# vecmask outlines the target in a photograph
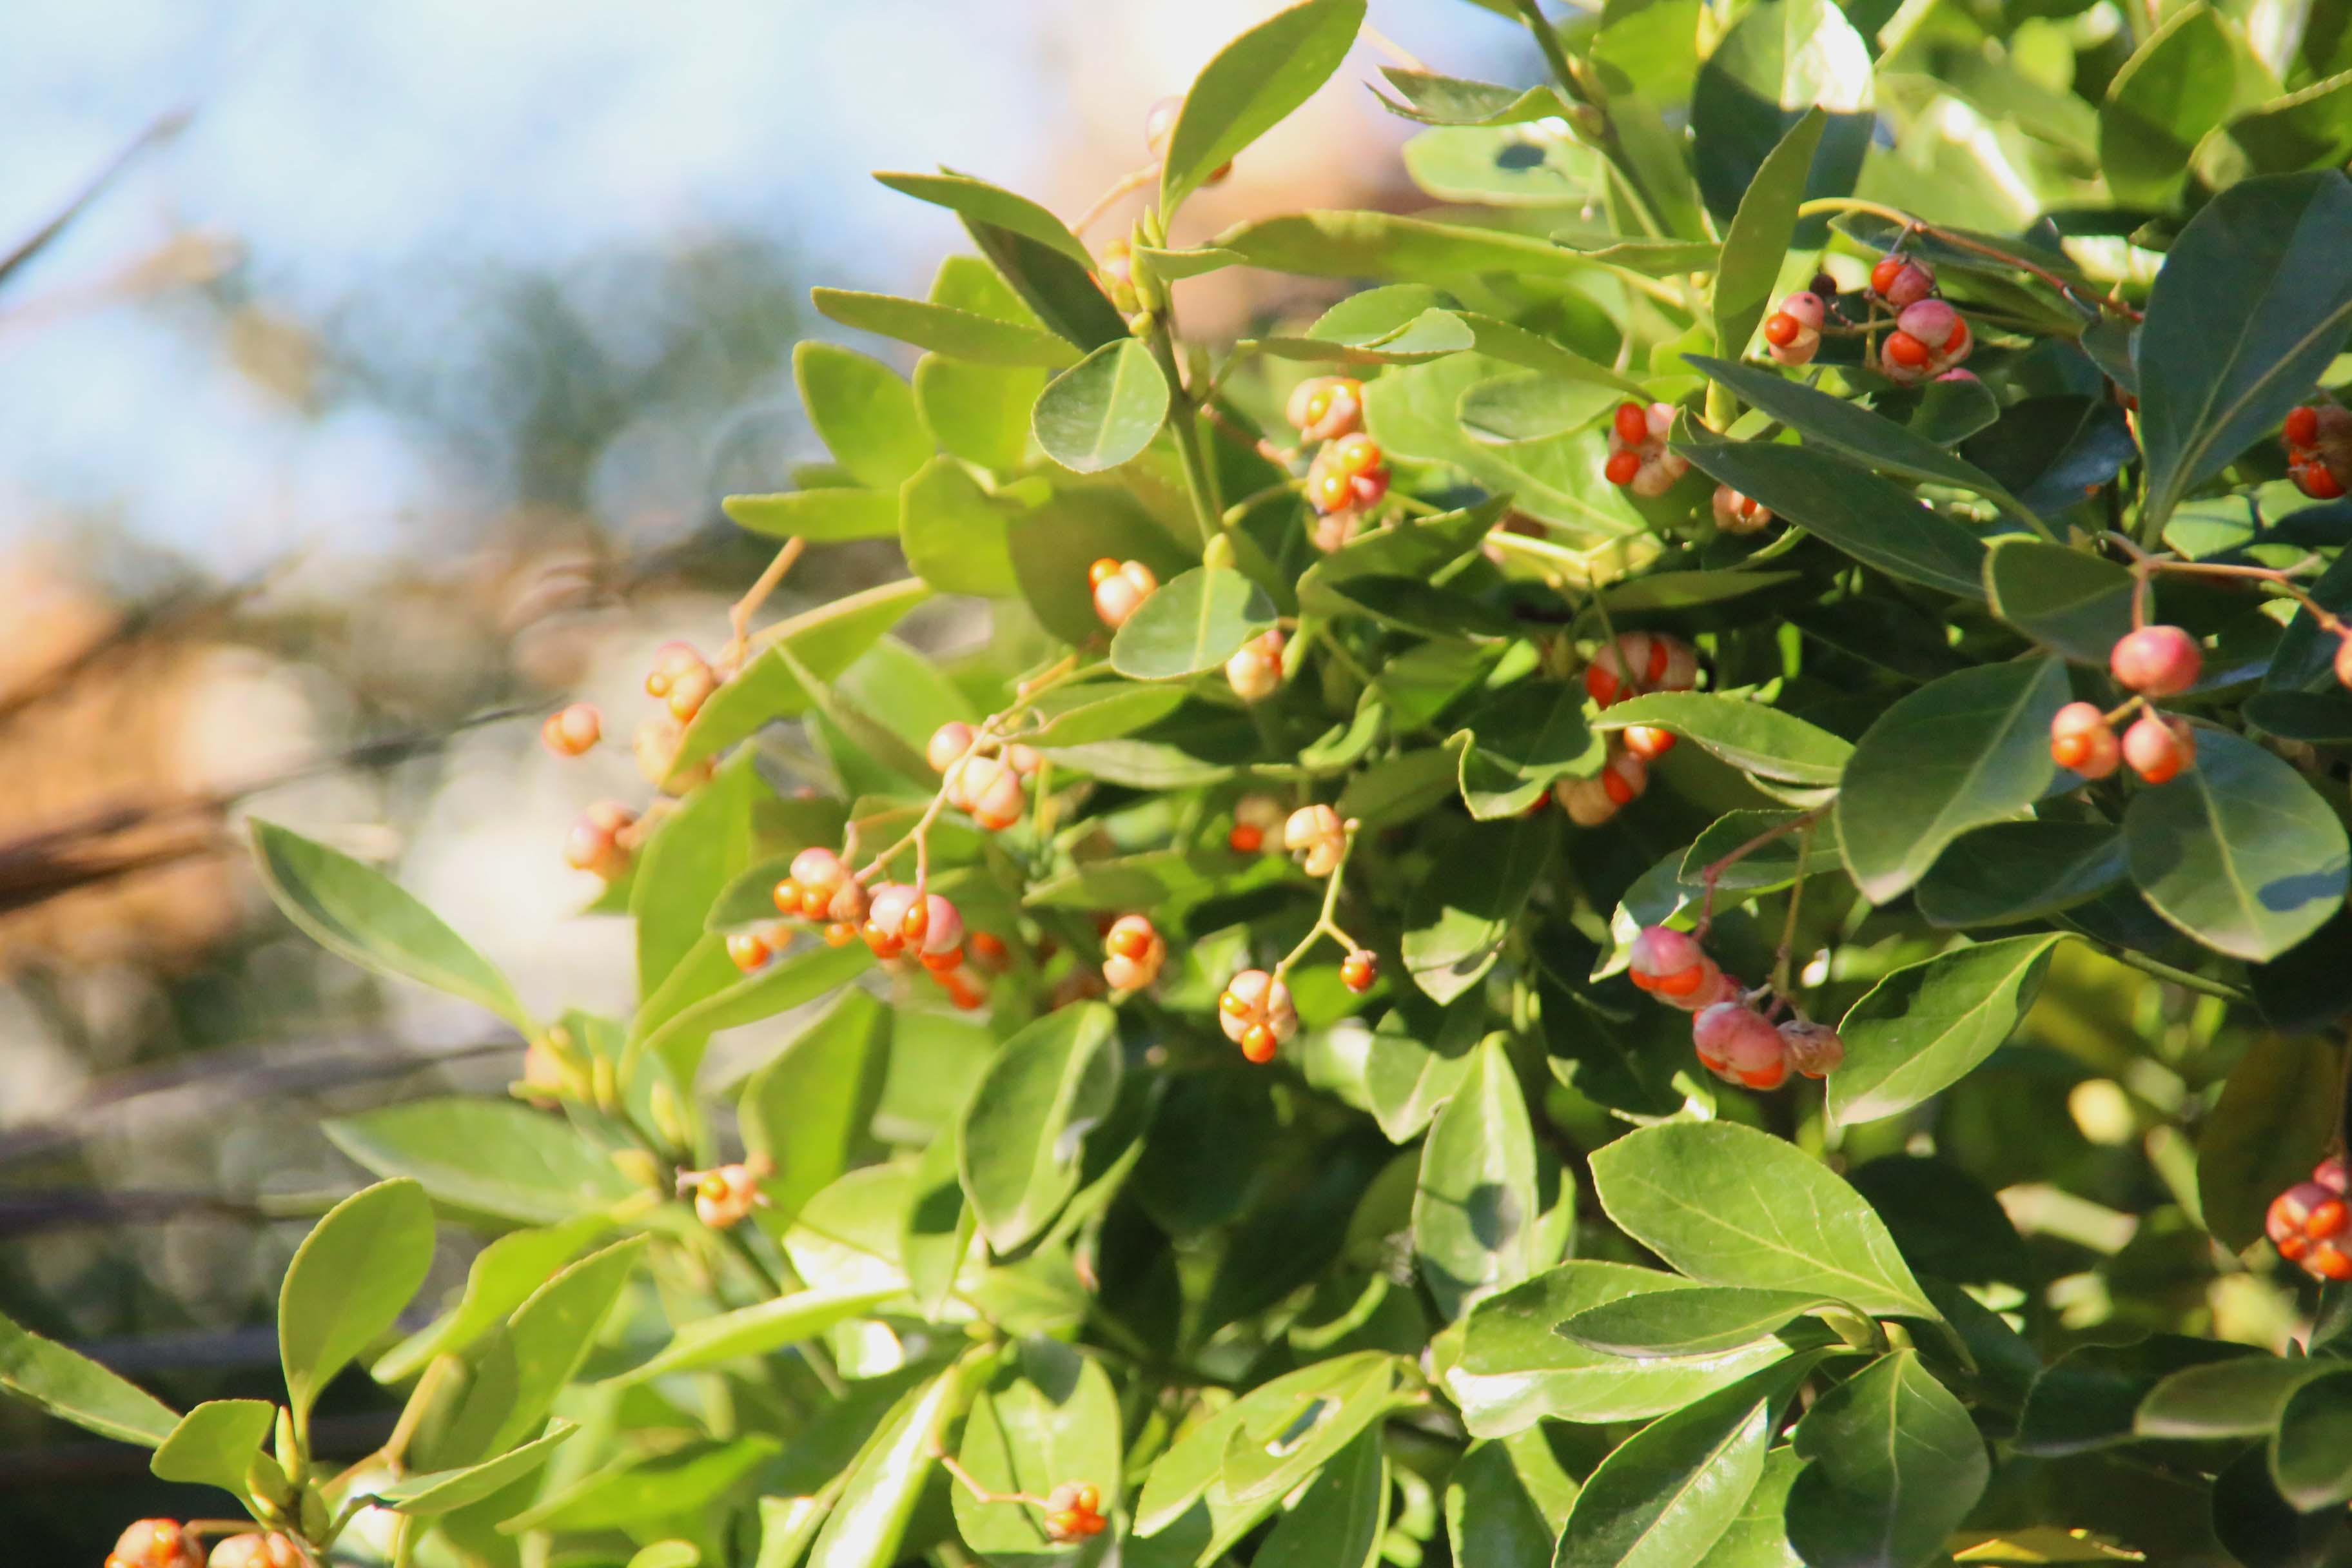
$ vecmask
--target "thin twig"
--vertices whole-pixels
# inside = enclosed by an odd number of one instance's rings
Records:
[[[1147,184],[1160,173],[1160,163],[1155,161],[1123,175],[1070,226],[1073,234],[1081,237],[1119,200]]]

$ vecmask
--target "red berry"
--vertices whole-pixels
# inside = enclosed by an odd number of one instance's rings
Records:
[[[726,940],[726,948],[729,957],[740,971],[748,973],[763,966],[773,954],[769,943],[759,932],[753,931],[730,934]]]
[[[2114,773],[2119,762],[2118,743],[2102,711],[2093,703],[2079,701],[2064,705],[2053,719],[2051,753],[2054,763],[2088,779],[2102,779]]]
[[[1628,402],[1620,405],[1612,416],[1614,431],[1620,440],[1628,446],[1638,446],[1648,438],[1650,434],[1647,412],[1643,405]]]
[[[1228,847],[1238,854],[1256,854],[1263,848],[1265,834],[1261,828],[1248,824],[1237,824],[1228,832]]]
[[[1349,991],[1359,994],[1368,991],[1377,981],[1378,967],[1376,955],[1367,950],[1351,951],[1343,960],[1340,970],[1342,982]]]
[[[772,891],[772,900],[779,912],[789,917],[801,915],[803,894],[803,890],[797,879],[788,877],[777,882]]]
[[[1884,349],[1884,358],[1891,363],[1911,370],[1925,369],[1932,357],[1927,345],[1905,331],[1897,331],[1889,334]]]
[[[2309,405],[2301,405],[2290,410],[2284,421],[2283,430],[2286,441],[2291,447],[2309,448],[2316,443],[2320,423],[2317,409]]]
[[[1630,486],[1640,472],[1641,461],[1637,453],[1631,449],[1623,449],[1611,454],[1604,464],[1604,475],[1610,483],[1621,487]]]
[[[2294,480],[2301,491],[2312,499],[2325,500],[2337,499],[2345,494],[2345,488],[2331,468],[2317,457],[2314,457],[2293,468],[2291,471]]]
[[[1785,347],[1794,341],[1802,327],[1796,318],[1784,311],[1775,311],[1763,322],[1763,333],[1768,342],[1777,347]]]
[[[2157,698],[2174,695],[2194,686],[2201,670],[2201,655],[2194,638],[2178,626],[2159,625],[2142,627],[2119,639],[2111,651],[2111,670],[2117,681],[2128,689]]]
[[[1266,1024],[1254,1024],[1244,1031],[1241,1043],[1241,1048],[1245,1058],[1255,1064],[1262,1064],[1273,1058],[1278,1044],[1271,1028]]]
[[[1654,727],[1635,725],[1622,731],[1622,738],[1627,750],[1646,762],[1654,761],[1674,748],[1677,738],[1673,732]]]
[[[1119,568],[1119,563],[1112,558],[1106,557],[1097,559],[1091,563],[1088,570],[1089,586],[1098,586],[1108,578],[1116,574]]]

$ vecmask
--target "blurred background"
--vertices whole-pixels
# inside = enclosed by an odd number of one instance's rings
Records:
[[[520,1042],[461,1005],[377,984],[285,926],[248,872],[238,821],[255,811],[384,863],[509,973],[535,1009],[625,1007],[629,946],[621,922],[582,913],[597,887],[560,858],[565,826],[592,800],[645,794],[623,744],[562,764],[537,745],[539,716],[576,695],[621,711],[663,639],[724,640],[726,607],[767,559],[719,514],[721,494],[784,488],[794,464],[822,456],[793,396],[788,356],[800,337],[841,334],[806,305],[812,283],[917,294],[961,233],[950,216],[875,185],[868,171],[951,163],[1076,214],[1143,158],[1143,114],[1276,1],[883,0],[415,0],[396,7],[87,0],[0,8],[0,1313],[83,1347],[175,1401],[275,1389],[274,1290],[307,1215],[357,1176],[314,1130],[322,1115],[455,1086],[495,1091],[519,1074]],[[134,1451],[84,1441],[13,1405],[0,1408],[0,1508],[13,1563],[96,1563],[126,1518],[213,1505],[152,1482]],[[1408,130],[1363,90],[1370,56],[1187,210],[1197,232],[1286,207],[1419,205],[1394,156]],[[1461,0],[1381,0],[1374,20],[1404,47],[1459,74],[1532,79],[1538,62],[1514,26]],[[1188,289],[1188,326],[1210,333],[1320,303],[1317,285],[1259,278]],[[825,549],[795,571],[777,613],[903,572],[889,544]],[[906,628],[919,643],[970,635],[950,606]],[[372,1406],[344,1409],[352,1453],[380,1439]],[[872,339],[857,345],[908,367],[911,353]],[[1123,233],[1132,199],[1090,237]]]

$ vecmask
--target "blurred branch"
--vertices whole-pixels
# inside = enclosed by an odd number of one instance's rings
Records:
[[[0,256],[0,286],[59,237],[145,151],[170,140],[192,121],[194,111],[192,107],[181,107],[162,114],[145,127],[93,175],[75,195],[47,221],[4,256]]]

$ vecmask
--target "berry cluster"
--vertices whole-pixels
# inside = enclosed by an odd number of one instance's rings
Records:
[[[1107,1520],[1100,1510],[1100,1491],[1091,1483],[1069,1482],[1055,1487],[1044,1503],[1045,1532],[1050,1540],[1063,1543],[1080,1542],[1097,1535],[1106,1528]]]
[[[1818,352],[1827,311],[1824,300],[1813,290],[1796,290],[1784,297],[1777,310],[1766,318],[1762,329],[1769,354],[1778,363],[1791,367],[1808,364]]]
[[[1003,744],[959,721],[941,725],[927,742],[926,756],[931,766],[942,774],[947,803],[970,815],[984,830],[1003,831],[1019,820],[1026,805],[1023,781],[1037,773],[1044,760],[1034,749],[1019,743]]]
[[[1160,584],[1151,568],[1138,561],[1119,562],[1105,556],[1089,566],[1088,577],[1096,613],[1106,626],[1115,630],[1123,625]]]
[[[2305,496],[2323,500],[2340,499],[2352,485],[2352,413],[2332,403],[2299,405],[2288,412],[2282,433],[2287,453],[2290,477]]]
[[[290,1536],[277,1532],[248,1532],[230,1536],[215,1546],[207,1562],[207,1568],[308,1568],[312,1560]]]
[[[1106,955],[1102,969],[1104,980],[1113,991],[1133,991],[1149,987],[1156,981],[1165,962],[1168,951],[1166,942],[1147,916],[1129,913],[1115,921],[1103,939]]]
[[[911,956],[941,984],[959,1008],[979,1007],[985,995],[963,972],[967,958],[992,966],[1005,954],[1001,939],[991,938],[985,949],[975,936],[967,953],[965,925],[959,909],[947,898],[905,883],[885,882],[869,889],[834,849],[813,846],[799,852],[772,894],[778,911],[788,918],[825,922],[825,940],[837,948],[861,937],[877,958],[887,961]],[[758,969],[790,942],[788,932],[779,941],[772,927],[730,938],[729,952],[746,971]]]
[[[1842,1063],[1843,1042],[1833,1029],[1796,1016],[1779,1024],[1754,1009],[1751,997],[1739,984],[1718,967],[1696,938],[1667,927],[1652,926],[1638,933],[1631,951],[1630,973],[1634,984],[1669,1005],[1694,1014],[1693,1040],[1698,1061],[1717,1078],[1758,1090],[1780,1088],[1791,1070],[1819,1079]]]
[[[2195,732],[2185,720],[2160,712],[2151,705],[2156,699],[2173,696],[2195,685],[2201,671],[2201,655],[2196,640],[2179,626],[2144,626],[2119,639],[2111,651],[2110,668],[2116,681],[2137,695],[2112,717],[2086,700],[2063,706],[2052,721],[2051,754],[2054,763],[2089,780],[2104,779],[2126,764],[2148,784],[2165,784],[2195,763]],[[2137,705],[2146,709],[2118,741],[2111,721]]]
[[[1688,471],[1689,462],[1665,445],[1676,413],[1674,405],[1664,403],[1641,404],[1630,402],[1620,405],[1612,416],[1608,455],[1603,472],[1610,483],[1648,498],[1663,494]]]
[[[2311,1178],[2284,1191],[2270,1204],[2265,1229],[2280,1256],[2322,1280],[2339,1281],[2352,1279],[2352,1221],[2347,1204],[2347,1171],[2342,1156],[2331,1156],[2314,1168]]]
[[[575,702],[548,716],[541,725],[541,742],[551,753],[562,758],[577,758],[593,748],[602,738],[602,719],[600,710],[587,702]]]
[[[1306,443],[1321,443],[1309,462],[1305,491],[1315,513],[1309,536],[1319,551],[1334,551],[1351,538],[1366,510],[1387,495],[1391,477],[1380,445],[1361,429],[1363,394],[1360,383],[1347,377],[1320,377],[1306,380],[1294,388],[1286,405],[1286,416]]]
[[[1245,1058],[1255,1065],[1271,1061],[1279,1047],[1296,1033],[1297,1019],[1291,994],[1286,984],[1262,969],[1248,969],[1233,977],[1219,998],[1219,1021],[1227,1037],[1240,1047]]]
[[[633,738],[633,751],[641,773],[649,784],[667,794],[680,795],[707,781],[715,768],[715,758],[677,777],[675,765],[687,727],[721,682],[718,674],[691,644],[674,640],[658,648],[643,684],[646,694],[660,700],[665,709],[641,724]]]
[[[1712,510],[1717,526],[1721,531],[1737,535],[1747,535],[1760,531],[1773,521],[1773,513],[1759,502],[1725,485],[1718,484],[1712,499]]]
[[[1937,299],[1923,299],[1901,310],[1880,352],[1880,370],[1899,384],[1909,384],[1927,377],[1949,375],[1973,351],[1973,337],[1965,318],[1948,303]]]
[[[1601,648],[1583,672],[1587,693],[1601,709],[1647,692],[1694,689],[1698,673],[1697,651],[1685,641],[1661,634],[1633,632],[1617,636]],[[1636,725],[1624,728],[1611,739],[1609,753],[1600,773],[1591,778],[1564,779],[1555,786],[1554,797],[1577,826],[1595,826],[1606,822],[1647,789],[1647,763],[1665,754],[1676,743],[1675,735],[1660,728]]]
[[[759,1182],[773,1169],[766,1160],[757,1157],[746,1162],[723,1164],[705,1170],[679,1172],[676,1187],[680,1195],[691,1194],[698,1220],[713,1230],[726,1230],[743,1221],[755,1207],[765,1206],[769,1201],[759,1190]]]
[[[203,1553],[199,1542],[178,1521],[163,1519],[148,1519],[136,1521],[123,1531],[103,1568],[202,1568]]]
[[[1331,805],[1317,805],[1300,808],[1290,815],[1284,826],[1284,848],[1298,858],[1299,864],[1308,876],[1318,879],[1330,876],[1339,865],[1347,847],[1347,826]]]
[[[636,813],[623,804],[607,801],[593,805],[574,822],[566,837],[563,852],[567,863],[576,869],[590,872],[609,882],[625,874],[645,833]]]
[[[1897,252],[1884,256],[1873,268],[1869,288],[1870,319],[1858,324],[1840,316],[1835,331],[1874,332],[1892,312],[1893,329],[1874,353],[1874,366],[1897,384],[1907,385],[1927,378],[1974,379],[1958,368],[1973,352],[1973,335],[1964,316],[1937,294],[1934,272],[1923,262]],[[1823,294],[1836,292],[1826,278],[1817,280],[1815,288],[1789,293],[1762,325],[1769,357],[1783,366],[1801,366],[1814,359],[1832,312]]]

